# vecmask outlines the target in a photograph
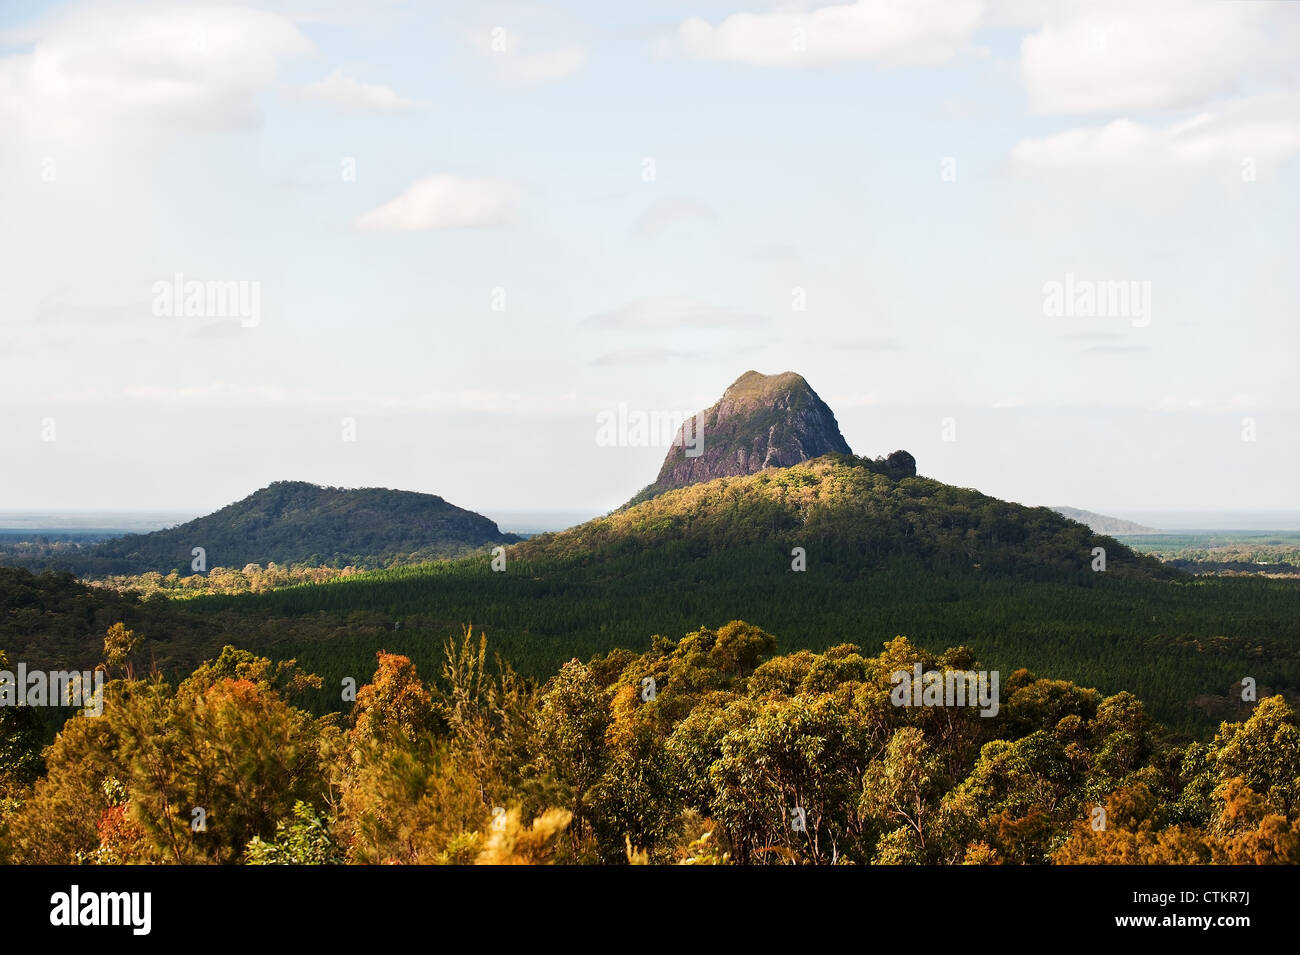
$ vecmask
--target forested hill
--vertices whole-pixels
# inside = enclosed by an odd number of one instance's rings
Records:
[[[767,545],[777,563],[790,564],[794,547],[803,547],[808,568],[833,563],[841,573],[866,574],[898,557],[918,560],[932,568],[1022,575],[1039,579],[1070,579],[1096,574],[1094,548],[1105,550],[1105,572],[1111,575],[1171,578],[1178,573],[1045,507],[1030,508],[922,477],[895,477],[886,463],[846,454],[830,454],[794,466],[720,479],[673,490],[562,532],[540,535],[509,549],[510,556],[535,561],[553,559],[598,562],[640,553],[644,561],[680,559],[684,555],[724,554],[728,549]]]
[[[249,563],[303,563],[379,567],[400,559],[425,560],[463,555],[490,545],[518,541],[518,536],[502,533],[494,522],[479,514],[455,506],[436,495],[379,488],[346,489],[293,481],[277,482],[211,514],[176,527],[140,535],[128,535],[92,547],[76,570],[85,573],[191,572],[194,547],[204,548],[206,566],[241,567]]]

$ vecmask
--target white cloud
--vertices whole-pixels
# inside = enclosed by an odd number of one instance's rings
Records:
[[[632,347],[604,354],[592,360],[591,364],[598,367],[607,366],[626,366],[656,364],[689,360],[698,357],[699,353],[662,348],[644,347]]]
[[[578,45],[569,45],[546,51],[507,55],[507,71],[513,78],[530,84],[554,81],[576,73],[586,59],[585,51]]]
[[[716,216],[713,209],[704,203],[688,198],[662,197],[653,201],[649,207],[639,216],[633,225],[630,234],[633,238],[646,239],[656,238],[676,224],[694,219],[703,219],[714,220]]]
[[[1239,393],[1227,396],[1186,398],[1176,395],[1163,395],[1150,407],[1159,412],[1175,413],[1186,412],[1223,414],[1227,413],[1258,412],[1276,409],[1276,404],[1268,398],[1260,394]]]
[[[305,97],[345,111],[385,113],[399,112],[415,108],[418,104],[401,96],[386,85],[363,83],[336,69],[328,78],[304,87],[302,92]]]
[[[1236,174],[1247,163],[1261,173],[1300,153],[1300,96],[1259,97],[1162,127],[1121,119],[1102,126],[1072,129],[1039,139],[1021,141],[1010,152],[1011,165],[1020,171],[1108,170],[1118,172],[1197,170],[1215,167]]]
[[[686,54],[699,58],[768,66],[798,66],[857,60],[872,61],[884,66],[931,66],[947,62],[967,43],[983,12],[982,0],[860,0],[856,3],[822,7],[808,12],[736,13],[715,26],[697,17],[686,20],[678,27],[678,39]]]
[[[312,410],[380,414],[435,414],[461,411],[528,415],[569,411],[584,407],[576,393],[552,394],[466,389],[406,394],[375,392],[324,392],[310,388],[228,381],[216,381],[198,385],[130,385],[108,389],[85,387],[41,397],[43,402],[54,404],[101,404],[122,399],[173,406],[180,404],[222,408]]]
[[[290,20],[273,13],[234,6],[183,6],[132,3],[76,5],[29,28],[5,36],[8,45],[30,45],[30,51],[0,57],[0,126],[46,139],[102,142],[107,135],[126,126],[127,133],[169,126],[223,127],[249,125],[258,121],[257,94],[272,84],[282,59],[312,52],[312,45]]]
[[[764,317],[713,307],[688,298],[661,297],[635,302],[614,311],[590,316],[582,321],[582,326],[612,329],[653,329],[657,330],[683,328],[741,328],[758,326],[768,322]]]
[[[398,197],[356,218],[355,227],[362,231],[416,231],[501,224],[511,219],[516,201],[516,188],[505,180],[489,178],[470,178],[447,174],[438,174],[417,181]]]
[[[1048,9],[1062,12],[1021,43],[1020,69],[1033,110],[1046,114],[1120,113],[1194,107],[1220,95],[1237,92],[1243,74],[1285,65],[1283,36],[1294,29],[1289,18],[1274,17],[1278,7],[1267,3],[1216,3],[1194,2],[1112,3],[1071,4]]]

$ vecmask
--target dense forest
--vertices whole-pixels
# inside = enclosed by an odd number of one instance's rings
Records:
[[[565,664],[539,685],[490,660],[486,640],[468,630],[443,642],[437,673],[422,672],[406,656],[380,652],[364,684],[329,688],[346,702],[344,712],[315,717],[295,703],[304,690],[322,688],[322,678],[230,646],[177,684],[135,670],[141,639],[118,625],[104,638],[103,663],[109,673],[101,716],[72,717],[43,756],[21,709],[0,710],[0,853],[11,863],[510,863],[847,864],[1300,863],[1300,733],[1293,710],[1280,696],[1260,698],[1241,720],[1223,723],[1208,742],[1169,743],[1140,700],[1126,691],[1111,695],[1021,669],[1002,674],[995,715],[961,704],[901,705],[895,685],[899,672],[978,672],[983,664],[964,646],[932,654],[897,636],[874,655],[853,644],[778,654],[774,635],[738,620],[671,639],[657,637],[644,653],[621,650]]]

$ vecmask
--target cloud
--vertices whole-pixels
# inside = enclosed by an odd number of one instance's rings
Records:
[[[1147,345],[1123,345],[1099,344],[1090,346],[1082,350],[1079,354],[1114,354],[1140,352],[1150,351],[1152,349]]]
[[[1225,397],[1205,398],[1184,398],[1174,395],[1164,395],[1151,406],[1152,410],[1169,413],[1190,412],[1198,412],[1222,414],[1271,410],[1275,405],[1270,399],[1258,394],[1239,393]]]
[[[354,225],[360,231],[420,231],[500,224],[509,221],[513,214],[517,196],[514,185],[504,180],[489,178],[470,178],[447,174],[437,174],[415,182],[400,195],[386,203],[359,216]]]
[[[490,30],[475,33],[473,44],[492,58],[501,75],[510,81],[527,85],[537,85],[562,79],[576,73],[586,61],[586,51],[581,45],[574,43],[563,44],[550,49],[525,51],[523,37],[517,32],[495,27]]]
[[[402,97],[389,87],[383,85],[362,83],[336,69],[328,78],[304,87],[302,91],[303,96],[343,111],[377,113],[394,113],[414,109],[418,104],[411,100]]]
[[[1087,331],[1062,335],[1060,337],[1067,340],[1090,341],[1115,341],[1124,338],[1119,333],[1094,331]]]
[[[37,305],[35,312],[35,321],[41,323],[64,324],[80,324],[100,326],[114,324],[136,322],[158,322],[151,312],[150,301],[141,301],[136,303],[107,306],[82,305],[64,301],[46,301]]]
[[[691,299],[663,297],[638,301],[613,311],[590,316],[582,320],[581,326],[605,329],[652,329],[659,330],[685,328],[701,329],[750,328],[766,324],[768,319],[762,316],[711,307]]]
[[[317,410],[359,414],[438,414],[456,411],[528,415],[568,411],[583,407],[576,393],[552,394],[526,394],[518,392],[471,389],[403,394],[375,392],[333,392],[301,387],[229,381],[215,381],[196,385],[148,385],[132,384],[110,389],[92,387],[40,397],[42,402],[99,405],[123,399],[172,406],[180,404],[225,408]]]
[[[1011,166],[1020,171],[1049,171],[1075,168],[1123,171],[1194,169],[1218,166],[1235,172],[1246,167],[1268,169],[1300,153],[1300,96],[1292,95],[1259,97],[1226,106],[1217,113],[1203,113],[1190,119],[1159,127],[1121,118],[1102,126],[1071,129],[1036,140],[1022,140],[1010,152]]]
[[[694,219],[715,220],[716,215],[713,209],[704,203],[689,198],[671,198],[666,197],[656,199],[637,219],[630,232],[631,237],[639,239],[655,239],[676,224]]]
[[[949,61],[967,42],[980,20],[983,8],[982,0],[860,0],[856,3],[821,7],[808,12],[736,13],[715,26],[696,17],[679,24],[677,40],[686,54],[696,58],[768,66],[791,67],[849,61],[870,61],[886,67],[933,66]]]
[[[235,127],[253,125],[260,119],[256,96],[273,83],[282,60],[312,52],[312,44],[289,19],[273,13],[234,6],[209,7],[134,3],[126,4],[80,4],[3,38],[8,46],[30,46],[30,51],[0,57],[0,125],[45,140],[102,142],[112,133],[138,134],[141,130],[174,127]]]
[[[670,361],[689,360],[697,357],[697,353],[660,348],[638,348],[634,347],[607,353],[592,360],[591,366],[614,366],[639,365],[661,363]]]
[[[1276,26],[1289,28],[1285,21],[1275,21],[1276,4],[1177,2],[1137,3],[1113,2],[1055,7],[1064,13],[1021,41],[1020,69],[1033,111],[1048,114],[1122,113],[1194,107],[1222,94],[1235,92],[1244,72],[1284,65]]]
[[[770,262],[789,261],[798,261],[802,260],[802,254],[797,247],[782,245],[768,245],[756,248],[751,251],[749,258],[754,261]]]
[[[833,347],[837,351],[851,351],[884,352],[901,351],[902,347],[896,340],[888,338],[873,338],[871,339],[841,340],[836,342]]]
[[[512,78],[530,84],[536,84],[554,81],[576,73],[585,61],[585,52],[580,46],[570,45],[547,51],[506,55],[507,71]]]

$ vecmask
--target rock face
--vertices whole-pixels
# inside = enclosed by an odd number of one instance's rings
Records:
[[[786,467],[830,453],[851,454],[831,410],[800,375],[790,372],[770,376],[749,370],[728,387],[720,401],[687,421],[679,431],[655,482],[636,496],[630,504],[651,498],[665,491],[728,476],[747,475],[769,467]]]

